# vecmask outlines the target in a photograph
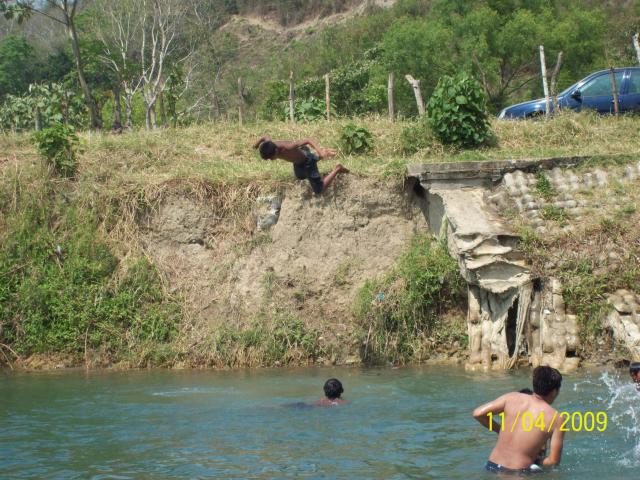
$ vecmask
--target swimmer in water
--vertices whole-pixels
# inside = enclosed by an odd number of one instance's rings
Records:
[[[342,399],[341,395],[344,391],[343,387],[341,383],[338,379],[332,378],[325,382],[324,387],[325,397],[317,401],[315,405],[318,406],[333,406],[342,404],[346,403],[346,400]]]
[[[560,464],[563,445],[564,435],[560,428],[562,422],[554,422],[546,430],[534,429],[525,432],[522,423],[516,420],[525,413],[530,413],[535,418],[553,419],[559,414],[551,405],[558,395],[561,386],[562,376],[556,369],[541,366],[533,370],[533,395],[516,392],[508,393],[475,409],[473,413],[474,418],[486,428],[498,431],[498,440],[486,465],[486,470],[496,473],[520,474],[532,472],[540,469],[536,462],[541,451],[550,437],[550,454],[542,460],[542,466],[551,466]],[[508,427],[503,430],[498,422],[490,423],[489,413],[497,416],[503,414],[502,420]]]
[[[629,372],[632,380],[635,384],[637,389],[640,391],[640,362],[631,362],[629,366]]]

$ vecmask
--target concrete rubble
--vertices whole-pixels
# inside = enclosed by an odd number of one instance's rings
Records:
[[[468,284],[469,369],[511,369],[523,358],[532,366],[549,365],[566,372],[578,367],[579,359],[576,355],[579,339],[576,317],[566,312],[559,280],[554,278],[533,278],[518,247],[520,238],[501,213],[514,208],[524,213],[528,221],[539,233],[544,234],[550,227],[540,213],[546,206],[560,209],[575,218],[585,213],[586,203],[571,193],[582,189],[606,187],[611,180],[605,171],[597,169],[579,174],[569,168],[581,163],[581,158],[562,158],[538,161],[466,162],[443,164],[415,165],[408,167],[407,174],[421,203],[431,232],[437,236],[446,237],[451,255],[458,259],[461,272]],[[637,357],[640,353],[640,336],[637,311],[627,312],[634,307],[629,303],[611,315],[609,322],[617,336],[624,340]],[[544,171],[555,194],[552,202],[534,194],[538,171]],[[628,181],[640,176],[640,164],[626,167],[623,177],[615,181]]]
[[[606,320],[605,325],[612,330],[614,338],[625,346],[632,355],[631,361],[640,361],[640,296],[627,290],[618,290],[608,297],[608,302],[613,308]]]

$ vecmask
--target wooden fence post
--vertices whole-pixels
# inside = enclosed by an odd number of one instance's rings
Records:
[[[240,76],[238,79],[238,92],[239,102],[238,106],[239,118],[239,123],[241,127],[243,124],[243,107],[244,99],[242,89],[242,81]]]
[[[615,72],[614,68],[610,65],[609,69],[611,78],[614,108],[614,113],[616,117],[619,115],[619,104],[616,79]]]
[[[414,92],[418,109],[419,115],[424,115],[425,109],[420,89],[420,81],[415,79],[410,75],[405,75],[406,80],[412,85]]]
[[[545,117],[548,118],[550,117],[550,104],[549,89],[547,81],[547,75],[544,48],[541,44],[539,47],[540,55],[541,71],[543,83],[543,87],[545,98]]]
[[[330,83],[329,74],[325,74],[324,79],[325,77],[325,93],[326,111],[326,115],[328,122],[330,119],[331,114],[330,111]]]
[[[38,132],[42,130],[41,123],[41,118],[40,109],[37,105],[35,108],[34,114],[35,126],[35,131],[39,131]]]
[[[563,52],[561,51],[558,55],[556,64],[554,67],[551,77],[551,81],[550,90],[554,108],[554,114],[560,112],[560,107],[558,102],[557,93],[557,76],[559,72],[562,62]]]
[[[394,122],[394,103],[393,92],[394,78],[394,74],[390,73],[388,77],[388,87],[387,91],[388,95],[388,106],[389,120]]]
[[[293,71],[290,71],[289,84],[289,112],[290,120],[291,122],[295,122],[294,102],[294,88],[293,75]]]
[[[633,35],[633,43],[636,53],[638,61],[639,65],[640,63],[640,43],[639,39],[640,35],[639,33],[637,33]]]

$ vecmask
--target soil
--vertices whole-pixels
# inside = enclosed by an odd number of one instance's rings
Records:
[[[143,240],[147,251],[166,275],[171,290],[182,294],[201,328],[211,329],[223,324],[244,325],[260,312],[279,310],[303,320],[306,326],[331,336],[348,336],[353,326],[352,306],[356,293],[366,280],[383,275],[406,250],[408,243],[415,233],[426,232],[426,221],[420,209],[413,203],[400,182],[384,182],[352,176],[343,176],[322,196],[313,195],[306,181],[297,182],[285,191],[278,223],[265,233],[255,230],[255,212],[235,229],[225,228],[225,220],[210,202],[174,195],[165,199],[143,229]]]

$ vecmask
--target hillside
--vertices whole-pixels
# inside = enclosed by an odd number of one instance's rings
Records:
[[[443,361],[466,358],[465,302],[456,262],[428,237],[423,215],[402,181],[406,165],[426,162],[584,155],[601,164],[636,161],[640,147],[636,139],[638,120],[632,117],[618,119],[568,113],[548,122],[493,122],[498,145],[468,152],[449,149],[433,140],[417,154],[401,155],[403,123],[371,118],[359,122],[374,133],[375,149],[365,156],[340,155],[339,160],[354,172],[339,179],[323,198],[313,198],[306,183],[295,181],[286,162],[260,162],[249,144],[267,131],[277,138],[313,137],[329,147],[339,147],[340,121],[307,124],[261,123],[243,126],[219,123],[181,129],[118,135],[83,133],[79,169],[76,180],[54,179],[44,170],[28,136],[2,136],[0,207],[0,278],[0,336],[5,361],[28,367],[85,364],[91,366],[244,366],[322,363]],[[625,185],[626,203],[610,207],[627,209],[610,224],[601,219],[604,209],[587,225],[576,224],[575,232],[622,231],[615,243],[624,249],[633,243],[634,197]],[[529,253],[535,266],[556,269],[565,277],[573,271],[561,262],[548,267],[546,257],[578,240],[545,235],[544,242],[531,235]],[[566,302],[583,312],[598,312],[609,286],[603,273],[595,298],[586,290]],[[413,303],[403,303],[419,289],[432,288],[434,278],[439,284],[432,304],[416,316]],[[414,326],[386,324],[372,308],[381,298],[388,298],[391,318],[417,318]],[[256,221],[273,217],[278,212],[277,224],[270,230],[259,231]],[[599,242],[572,249],[581,257],[602,246]],[[574,222],[554,210],[547,223]],[[587,358],[612,345],[608,343],[582,353]],[[328,161],[320,170],[325,173],[334,163]]]

